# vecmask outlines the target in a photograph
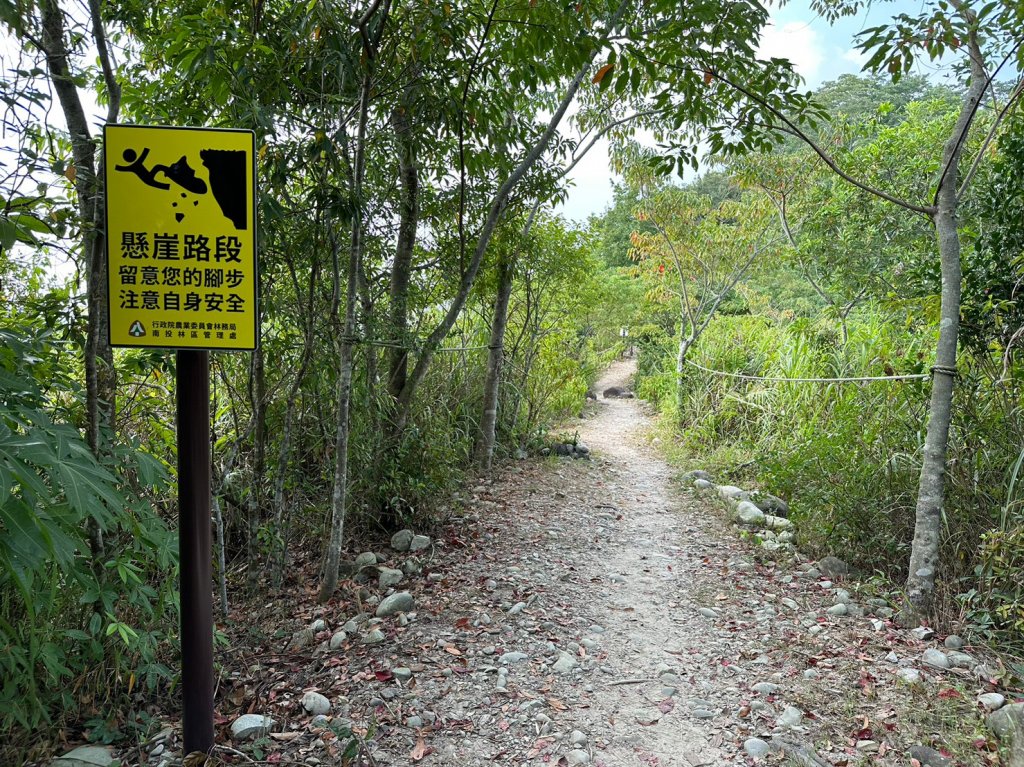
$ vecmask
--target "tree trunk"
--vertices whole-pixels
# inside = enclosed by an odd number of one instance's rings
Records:
[[[408,293],[419,212],[418,199],[419,186],[415,144],[410,135],[409,117],[405,106],[394,109],[392,121],[399,147],[399,180],[401,188],[400,219],[396,249],[391,271],[389,317],[389,329],[395,345],[388,351],[388,392],[393,403],[397,401],[406,385],[408,374],[409,343],[408,334]]]
[[[688,352],[695,340],[692,334],[684,335],[682,324],[680,330],[680,337],[677,354],[676,367],[676,389],[677,423],[682,424],[685,402],[683,380],[684,382],[686,361]]]
[[[218,577],[218,589],[221,606],[222,616],[226,621],[229,615],[229,606],[227,594],[226,572],[225,537],[224,524],[219,495],[213,492],[211,501],[216,533],[216,549]]]
[[[337,390],[337,424],[335,446],[336,455],[332,499],[331,529],[325,557],[323,578],[318,597],[320,603],[328,602],[336,589],[347,505],[347,493],[349,461],[348,450],[350,430],[349,420],[353,372],[353,357],[356,327],[357,281],[363,241],[363,211],[362,186],[365,163],[365,147],[370,94],[372,83],[371,73],[367,71],[362,81],[353,175],[353,197],[356,203],[351,225],[351,243],[347,268],[344,324],[342,332]]]
[[[941,293],[939,335],[936,350],[929,414],[919,485],[914,533],[906,588],[907,596],[900,618],[902,623],[911,624],[933,611],[936,574],[939,566],[940,541],[948,440],[952,414],[952,401],[956,371],[961,285],[960,242],[957,227],[957,203],[958,165],[976,107],[984,92],[986,80],[976,34],[972,31],[969,36],[971,59],[971,80],[958,121],[944,148],[942,166],[944,170],[936,190],[936,211],[933,216],[941,268]],[[968,10],[968,21],[972,26],[975,22]]]
[[[265,361],[262,346],[258,346],[252,354],[251,367],[251,401],[254,425],[254,447],[253,468],[246,508],[247,512],[247,556],[246,585],[249,590],[254,589],[263,570],[260,561],[258,534],[262,522],[264,477],[266,465],[266,386]]]
[[[105,249],[103,196],[96,168],[95,147],[90,134],[88,122],[74,78],[65,39],[64,15],[56,0],[43,0],[40,4],[41,44],[51,79],[66,122],[73,152],[76,188],[82,236],[82,252],[87,264],[87,337],[84,362],[86,381],[86,439],[96,458],[102,458],[104,433],[113,431],[116,400],[116,375],[109,341],[107,307],[107,267]],[[96,0],[89,0],[90,18],[108,93],[107,122],[116,122],[120,105],[120,89],[111,68],[105,32]],[[104,557],[103,531],[90,519],[89,536],[94,569],[101,570]]]
[[[491,467],[495,443],[498,404],[504,352],[504,338],[507,326],[509,303],[513,285],[514,271],[513,258],[503,251],[498,261],[498,284],[491,327],[488,358],[483,395],[483,407],[479,434],[474,459],[480,467],[488,471]]]

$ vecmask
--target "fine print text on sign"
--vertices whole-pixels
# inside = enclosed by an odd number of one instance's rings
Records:
[[[110,335],[113,346],[246,350],[255,348],[258,340],[258,272],[256,258],[254,135],[251,131],[109,125],[104,130]]]

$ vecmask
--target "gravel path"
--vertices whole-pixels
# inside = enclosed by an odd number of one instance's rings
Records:
[[[728,763],[722,737],[708,721],[728,704],[722,692],[732,674],[718,662],[720,654],[732,655],[697,606],[720,586],[712,572],[723,564],[720,523],[696,506],[683,506],[670,486],[671,469],[653,457],[643,438],[650,424],[638,400],[600,398],[591,417],[579,422],[579,440],[592,450],[593,461],[557,459],[517,468],[494,484],[476,487],[471,524],[482,525],[493,562],[484,574],[482,588],[468,593],[470,625],[482,630],[473,645],[492,639],[495,647],[476,648],[476,657],[508,670],[501,689],[496,678],[483,685],[461,684],[456,673],[448,693],[438,691],[448,711],[431,713],[452,721],[472,720],[473,726],[456,735],[448,727],[431,733],[438,764],[476,764],[714,765]],[[612,366],[596,387],[628,386],[634,363],[625,360]],[[477,557],[453,567],[452,582],[481,580]],[[509,520],[503,528],[488,527],[495,518]]]
[[[592,450],[593,460],[553,459],[525,462],[491,484],[477,486],[465,523],[483,542],[478,555],[451,561],[445,569],[443,621],[470,623],[466,631],[441,632],[421,625],[411,635],[431,638],[434,651],[451,647],[467,659],[466,673],[430,675],[436,655],[416,655],[426,672],[417,693],[419,702],[436,701],[425,720],[437,723],[423,733],[433,752],[424,763],[469,765],[512,764],[676,765],[680,767],[749,763],[733,730],[722,727],[743,704],[746,673],[737,660],[753,645],[732,626],[717,626],[709,611],[731,585],[723,578],[735,544],[718,515],[708,513],[703,503],[671,486],[672,469],[655,457],[645,437],[652,423],[638,400],[601,398],[578,424],[578,439]],[[613,364],[596,387],[627,386],[635,365],[631,360]],[[388,753],[383,746],[376,756],[380,764],[408,763],[408,754]]]

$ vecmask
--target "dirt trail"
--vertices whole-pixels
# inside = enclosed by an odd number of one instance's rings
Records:
[[[294,630],[318,619],[317,647],[290,654],[268,648],[234,685],[242,711],[262,711],[275,717],[286,761],[297,764],[340,765],[344,744],[298,705],[303,691],[318,690],[330,700],[333,729],[362,735],[368,764],[455,767],[550,765],[610,767],[685,767],[764,764],[833,765],[906,765],[911,745],[941,746],[952,721],[968,750],[976,723],[977,670],[930,670],[919,663],[927,644],[892,626],[878,600],[828,580],[809,564],[777,563],[732,531],[717,505],[680,485],[649,443],[651,420],[638,400],[601,398],[563,432],[589,447],[591,459],[531,458],[506,464],[459,499],[448,523],[420,562],[423,571],[400,584],[415,597],[415,612],[377,621],[342,597],[324,609],[302,600],[293,605]],[[627,386],[634,369],[632,360],[614,363],[597,386]],[[753,737],[787,749],[755,758],[748,753]],[[404,554],[385,552],[389,567],[408,565]],[[840,602],[850,602],[850,618],[825,611]],[[344,627],[343,643],[331,651],[327,641]],[[958,764],[982,764],[969,752]]]
[[[613,765],[652,764],[651,755],[666,765],[724,764],[724,755],[704,728],[688,719],[689,710],[714,712],[720,686],[695,678],[694,673],[708,668],[702,649],[719,644],[709,621],[696,611],[701,598],[721,585],[705,583],[710,565],[704,558],[715,550],[720,527],[697,507],[684,508],[670,486],[672,470],[654,455],[645,437],[651,425],[637,399],[601,399],[597,416],[581,425],[580,436],[602,462],[604,471],[618,479],[609,490],[618,513],[604,545],[605,556],[583,561],[583,572],[593,582],[610,582],[607,588],[595,588],[589,608],[606,628],[601,648],[609,654],[602,667],[605,678],[593,695],[590,727],[606,737],[609,746],[598,756]],[[613,364],[596,387],[599,392],[613,385],[628,388],[635,366],[631,360]],[[630,678],[647,678],[648,682],[632,683]]]

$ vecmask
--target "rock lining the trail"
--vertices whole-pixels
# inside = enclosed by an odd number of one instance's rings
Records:
[[[110,767],[115,764],[111,748],[106,746],[88,745],[82,745],[54,759],[51,763],[51,767]]]
[[[230,733],[233,740],[242,741],[260,737],[271,731],[277,723],[273,718],[258,714],[244,714],[233,721],[230,728]]]

